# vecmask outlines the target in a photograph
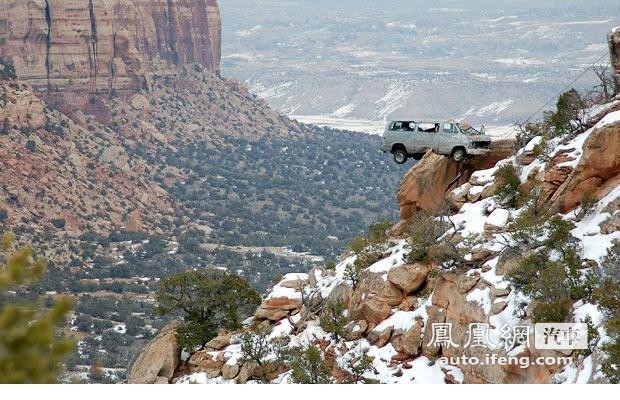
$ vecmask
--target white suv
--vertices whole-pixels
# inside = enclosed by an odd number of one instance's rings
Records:
[[[467,156],[472,156],[486,154],[491,141],[491,137],[484,135],[484,127],[479,131],[472,128],[464,129],[460,124],[453,122],[433,121],[395,120],[389,122],[384,133],[383,153],[388,152],[393,154],[396,163],[404,164],[410,156],[417,160],[421,159],[425,152],[430,149],[436,153],[452,157],[455,162],[462,162]]]

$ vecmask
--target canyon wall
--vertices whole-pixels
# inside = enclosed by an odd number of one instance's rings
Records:
[[[188,63],[197,63],[214,72],[218,73],[221,53],[221,22],[217,0],[3,0],[0,4],[0,57],[8,58],[13,62],[20,78],[28,82],[48,103],[66,110],[96,108],[99,96],[125,96],[148,87],[150,75],[174,73]]]

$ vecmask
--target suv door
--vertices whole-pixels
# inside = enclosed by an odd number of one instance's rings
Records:
[[[418,123],[415,135],[416,139],[416,144],[415,153],[418,154],[426,152],[429,149],[437,150],[437,139],[439,135],[436,131],[438,128],[438,124],[421,122],[422,123]]]
[[[441,132],[438,138],[438,153],[446,155],[450,155],[454,146],[457,141],[457,136],[459,132],[455,124],[453,123],[442,123],[442,127]]]
[[[412,121],[403,121],[403,126],[404,144],[409,154],[414,154],[416,145],[416,134],[417,124]]]

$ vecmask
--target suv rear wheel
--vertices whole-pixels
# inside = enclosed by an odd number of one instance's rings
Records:
[[[394,161],[398,164],[405,164],[408,158],[408,155],[405,149],[400,148],[396,148],[393,152]]]
[[[466,153],[465,149],[459,147],[459,148],[454,149],[452,155],[453,160],[458,163],[462,162],[466,157]]]

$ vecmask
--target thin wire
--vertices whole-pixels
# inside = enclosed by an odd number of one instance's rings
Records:
[[[523,123],[525,124],[541,111],[561,94],[567,90],[570,87],[579,79],[589,71],[593,67],[610,53],[606,52],[604,54],[591,64],[575,78],[569,83],[565,86],[562,89],[546,102],[536,111],[527,118]]]

